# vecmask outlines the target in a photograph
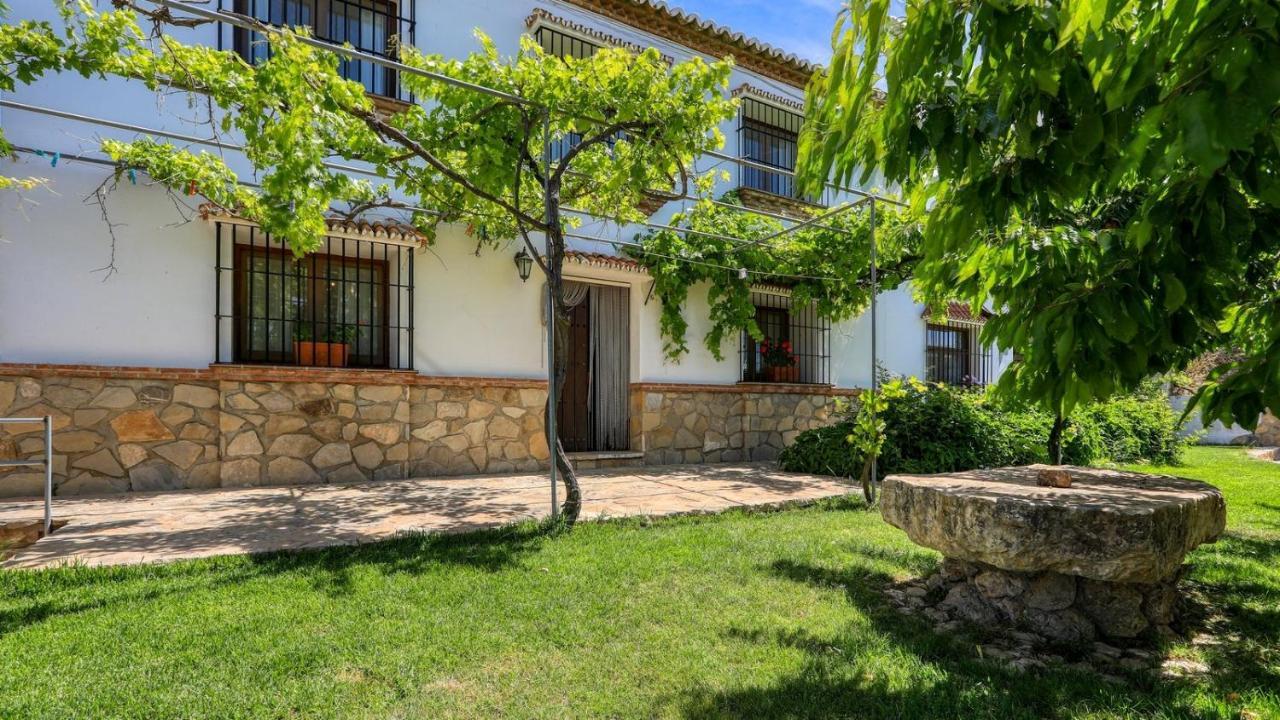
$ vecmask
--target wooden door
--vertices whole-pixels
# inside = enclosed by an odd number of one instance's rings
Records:
[[[578,304],[570,312],[570,333],[568,367],[565,383],[561,390],[558,407],[557,432],[567,452],[580,452],[594,449],[591,430],[591,359],[590,303],[589,299]]]

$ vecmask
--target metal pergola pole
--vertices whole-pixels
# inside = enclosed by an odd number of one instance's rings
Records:
[[[549,457],[549,475],[551,496],[551,517],[554,521],[558,516],[557,462],[558,450],[557,419],[558,407],[556,390],[555,351],[556,308],[550,276],[546,281],[547,324],[547,336],[548,410],[546,416]],[[548,228],[544,233],[545,247],[544,255],[550,268],[554,260],[552,256],[552,243],[550,230],[551,212],[551,199],[549,182],[551,158],[551,110],[545,110],[543,114],[543,140],[544,218]]]
[[[43,535],[47,536],[51,532],[52,524],[53,465],[54,461],[52,441],[53,422],[51,416],[47,415],[42,417],[27,418],[19,417],[0,417],[0,424],[41,424],[43,428],[44,444],[44,457],[40,460],[22,460],[18,459],[0,460],[0,468],[9,468],[43,466],[45,477],[44,488]]]
[[[52,417],[47,415],[43,417],[45,446],[45,475],[44,498],[43,532],[46,537],[51,533],[52,525],[52,491],[53,485],[52,478],[53,472]]]
[[[871,346],[871,363],[872,423],[877,435],[879,435],[875,401],[878,395],[877,310],[878,280],[876,230],[877,215],[876,210],[876,197],[871,197],[869,203],[870,270],[871,294],[871,322],[870,326]],[[875,485],[878,475],[878,451],[872,455],[869,481],[865,493],[868,503],[875,503]]]

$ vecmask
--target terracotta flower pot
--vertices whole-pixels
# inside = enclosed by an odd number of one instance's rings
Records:
[[[348,343],[338,343],[294,340],[294,353],[296,364],[304,366],[333,367],[345,367],[348,361],[349,347]]]
[[[799,368],[796,366],[785,366],[783,367],[765,367],[765,373],[766,381],[772,383],[795,383],[799,381]]]

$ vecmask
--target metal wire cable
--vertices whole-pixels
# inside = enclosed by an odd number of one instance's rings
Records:
[[[0,100],[0,106],[40,114],[96,125],[174,139],[244,153],[243,146],[207,138],[166,131],[65,111],[6,100]],[[759,244],[757,240],[741,238],[645,221],[636,223],[650,229],[675,232],[709,237],[743,245]],[[838,278],[817,276],[787,275],[747,270],[748,273],[791,279],[810,279],[833,280]],[[116,162],[65,153],[61,153],[65,157],[108,165],[119,166]],[[566,206],[565,211],[586,216],[604,222],[614,222],[612,218],[604,217]],[[439,215],[437,210],[407,205],[396,209],[421,212]],[[351,170],[382,179],[393,179],[386,176],[350,166]],[[325,163],[334,169],[345,170],[349,167],[334,163]],[[745,209],[726,203],[721,204],[741,211]],[[725,268],[741,273],[744,268],[729,268]],[[241,182],[245,186],[258,187],[251,183]],[[683,261],[681,258],[669,258]]]

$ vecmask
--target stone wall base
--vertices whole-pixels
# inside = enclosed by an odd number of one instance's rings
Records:
[[[1097,639],[1130,640],[1140,637],[1167,635],[1176,617],[1179,595],[1176,588],[1177,576],[1161,583],[1141,584],[1105,582],[1051,572],[1032,573],[1007,571],[983,564],[946,558],[937,573],[915,592],[919,609],[935,620],[963,620],[983,627],[1012,626],[1041,636],[1052,643],[1081,644]]]
[[[0,364],[0,416],[53,417],[55,494],[67,495],[388,480],[415,477],[542,471],[549,458],[543,423],[546,389],[540,381],[496,378],[432,378],[411,372],[241,366],[182,369]],[[638,384],[631,387],[631,451],[584,455],[579,468],[596,469],[641,465],[771,460],[800,432],[830,422],[840,397],[854,392],[814,386],[691,386]],[[0,459],[36,457],[43,449],[42,425],[0,425]],[[37,496],[43,492],[43,472],[0,468],[0,497]]]
[[[837,406],[856,395],[857,391],[820,386],[745,384],[728,386],[711,386],[660,384],[633,384],[631,392],[631,450],[643,452],[645,465],[716,462],[771,461],[802,432],[834,422]]]
[[[0,416],[53,417],[54,493],[61,496],[125,492],[374,481],[413,477],[541,471],[549,458],[542,420],[547,391],[535,381],[474,378],[431,378],[409,373],[239,367],[178,370],[143,368],[0,367]],[[43,450],[42,425],[0,425],[0,459],[39,456]],[[0,467],[0,496],[37,496],[43,492],[44,472]]]

